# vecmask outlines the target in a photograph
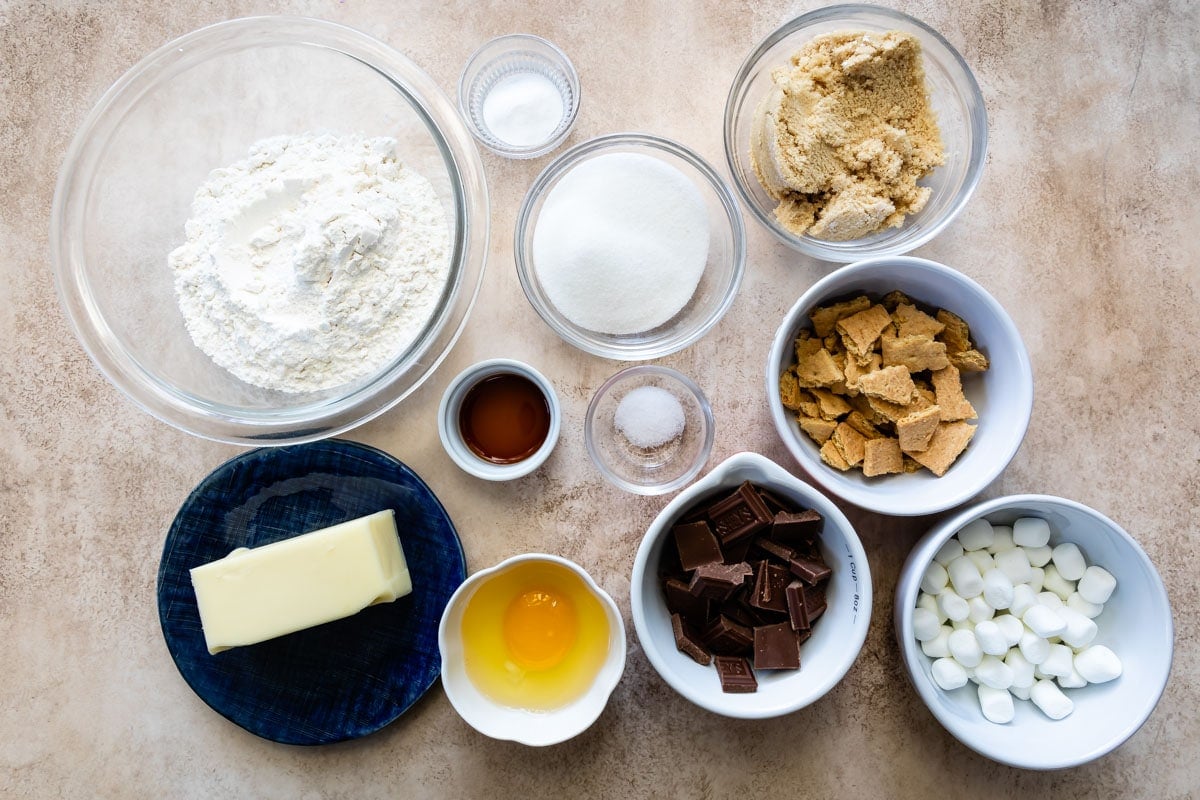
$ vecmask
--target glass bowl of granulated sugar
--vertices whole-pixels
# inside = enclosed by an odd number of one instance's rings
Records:
[[[104,374],[132,400],[159,419],[200,437],[242,444],[289,444],[335,435],[383,413],[412,392],[441,363],[464,326],[480,285],[488,238],[488,200],[480,156],[453,105],[424,71],[391,47],[355,30],[324,21],[292,17],[258,17],[218,23],[172,41],[143,59],[110,88],[78,130],[60,173],[52,214],[51,247],[60,299],[79,340]]]
[[[654,359],[683,349],[701,338],[721,319],[734,300],[745,268],[745,234],[737,201],[725,181],[697,153],[674,141],[646,134],[620,133],[595,138],[570,149],[546,167],[531,186],[521,206],[516,226],[515,253],[518,275],[529,302],[550,328],[566,341],[583,351],[611,359],[631,361]]]

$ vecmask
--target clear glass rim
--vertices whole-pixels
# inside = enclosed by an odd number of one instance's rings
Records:
[[[937,31],[918,19],[893,9],[869,4],[842,4],[820,8],[798,16],[778,27],[757,44],[743,61],[731,83],[724,112],[723,135],[727,166],[740,197],[756,219],[781,242],[798,251],[818,259],[839,263],[848,263],[868,258],[905,254],[930,241],[954,220],[966,205],[981,179],[988,145],[987,113],[981,90],[969,66],[955,47]],[[919,235],[899,242],[891,241],[869,245],[821,240],[807,235],[797,237],[781,227],[772,214],[760,207],[742,178],[737,159],[737,143],[735,139],[735,123],[749,76],[767,52],[794,33],[815,24],[839,19],[855,14],[871,14],[890,18],[917,28],[926,33],[946,51],[967,87],[971,149],[966,176],[955,201],[935,224],[931,225]]]
[[[536,178],[524,197],[516,220],[514,240],[514,255],[519,282],[530,304],[546,324],[566,342],[587,353],[614,360],[641,361],[662,357],[686,348],[700,339],[722,319],[736,298],[744,275],[746,256],[746,236],[738,201],[725,180],[697,153],[678,142],[652,134],[621,132],[600,136],[576,145],[553,160]],[[696,170],[718,197],[729,223],[733,251],[731,275],[720,302],[701,323],[684,335],[662,340],[622,342],[620,338],[585,330],[573,325],[559,314],[542,296],[533,269],[530,248],[535,219],[534,208],[543,197],[548,187],[579,162],[600,151],[627,146],[639,146],[664,152],[682,160]]]
[[[355,29],[322,20],[292,16],[229,19],[194,31],[161,46],[134,65],[104,93],[79,127],[61,167],[51,213],[50,246],[57,293],[71,327],[86,352],[109,381],[144,410],[172,426],[203,438],[236,444],[279,445],[310,441],[340,433],[380,415],[416,389],[440,364],[462,332],[481,285],[488,241],[488,199],[482,164],[477,150],[451,103],[427,74],[397,50]],[[261,45],[306,46],[338,52],[373,69],[407,100],[414,111],[422,118],[448,172],[458,232],[452,244],[450,278],[437,312],[414,345],[374,376],[358,383],[352,391],[280,411],[247,409],[205,401],[166,384],[123,350],[96,303],[79,240],[88,193],[107,144],[140,98],[162,82],[214,56],[237,52]]]

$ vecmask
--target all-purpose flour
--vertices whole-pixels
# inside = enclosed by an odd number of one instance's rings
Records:
[[[179,305],[193,342],[219,365],[248,384],[293,393],[315,391],[344,384],[382,368],[415,340],[434,312],[448,278],[451,244],[447,217],[429,181],[397,160],[394,139],[305,134],[270,138],[253,145],[247,158],[211,173],[194,198],[191,218],[185,226],[187,242],[169,254]]]

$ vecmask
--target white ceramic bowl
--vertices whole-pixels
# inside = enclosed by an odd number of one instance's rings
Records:
[[[648,530],[636,554],[631,581],[631,609],[635,630],[646,656],[663,679],[686,699],[712,712],[735,718],[769,718],[796,711],[820,699],[842,679],[860,652],[868,630],[872,604],[872,588],[867,556],[850,522],[832,502],[812,486],[792,476],[775,463],[758,454],[745,452],[732,456],[699,481],[687,488],[660,512]],[[748,480],[820,513],[826,521],[820,538],[822,554],[834,572],[826,589],[827,609],[813,629],[813,636],[801,646],[801,668],[797,671],[757,671],[758,690],[751,694],[724,694],[714,667],[701,665],[677,650],[657,571],[663,547],[677,518],[706,498],[728,492]]]
[[[443,687],[453,707],[466,722],[478,731],[492,738],[514,741],[531,746],[551,745],[570,739],[587,729],[599,716],[623,673],[626,657],[625,629],[620,611],[610,596],[578,565],[561,557],[545,554],[526,554],[512,557],[491,568],[482,570],[469,577],[451,597],[443,614],[438,631]],[[552,711],[533,711],[501,705],[479,691],[466,673],[461,632],[463,613],[474,592],[486,581],[505,571],[527,563],[540,561],[555,564],[574,572],[603,606],[610,630],[608,655],[591,686],[582,697],[566,706]]]
[[[996,300],[982,286],[953,269],[925,259],[897,256],[866,260],[840,268],[812,286],[786,314],[775,335],[766,366],[767,399],[773,421],[788,451],[817,482],[834,494],[864,508],[881,513],[900,516],[931,514],[959,505],[978,494],[1000,474],[1019,448],[1027,427],[1033,404],[1033,378],[1028,354],[1015,324]],[[814,308],[865,293],[875,300],[897,288],[924,306],[947,309],[967,321],[974,345],[988,357],[991,367],[984,373],[963,374],[963,391],[978,412],[978,428],[969,446],[941,478],[924,469],[919,472],[866,478],[860,470],[840,471],[824,463],[813,440],[800,430],[793,413],[783,407],[779,394],[779,376],[795,359],[793,342],[801,328],[812,327],[808,315]]]
[[[561,406],[553,386],[546,377],[529,365],[510,359],[493,359],[473,364],[453,379],[443,394],[438,410],[438,431],[443,447],[454,462],[462,469],[473,476],[490,481],[504,481],[519,478],[529,474],[541,466],[553,451],[559,437],[561,425]],[[545,440],[539,449],[527,458],[511,464],[497,464],[477,456],[464,441],[458,422],[463,401],[470,389],[483,379],[497,374],[515,374],[528,378],[540,388],[547,401],[550,412],[550,427]]]
[[[1076,766],[1103,756],[1127,740],[1145,722],[1164,690],[1173,658],[1173,623],[1165,586],[1145,552],[1125,530],[1099,512],[1070,500],[1045,495],[1022,495],[997,498],[972,506],[933,527],[912,550],[901,572],[895,596],[895,628],[907,675],[930,711],[951,734],[981,755],[1015,767],[1045,770]],[[1117,588],[1096,621],[1100,629],[1095,642],[1109,646],[1123,662],[1123,675],[1110,682],[1065,691],[1075,704],[1073,714],[1054,722],[1028,702],[1016,701],[1016,718],[1003,726],[986,721],[980,710],[974,683],[948,693],[932,682],[931,660],[923,653],[913,634],[912,617],[923,572],[940,546],[972,520],[982,517],[996,525],[1009,525],[1019,517],[1045,518],[1052,530],[1051,544],[1075,542],[1089,563],[1104,567],[1117,579]]]

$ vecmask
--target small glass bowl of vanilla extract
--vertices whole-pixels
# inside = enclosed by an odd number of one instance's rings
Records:
[[[443,394],[438,415],[439,436],[448,455],[465,472],[485,480],[506,481],[527,475],[537,469],[549,456],[559,437],[561,412],[555,389],[542,374],[528,365],[511,359],[494,359],[475,364],[458,375]]]

